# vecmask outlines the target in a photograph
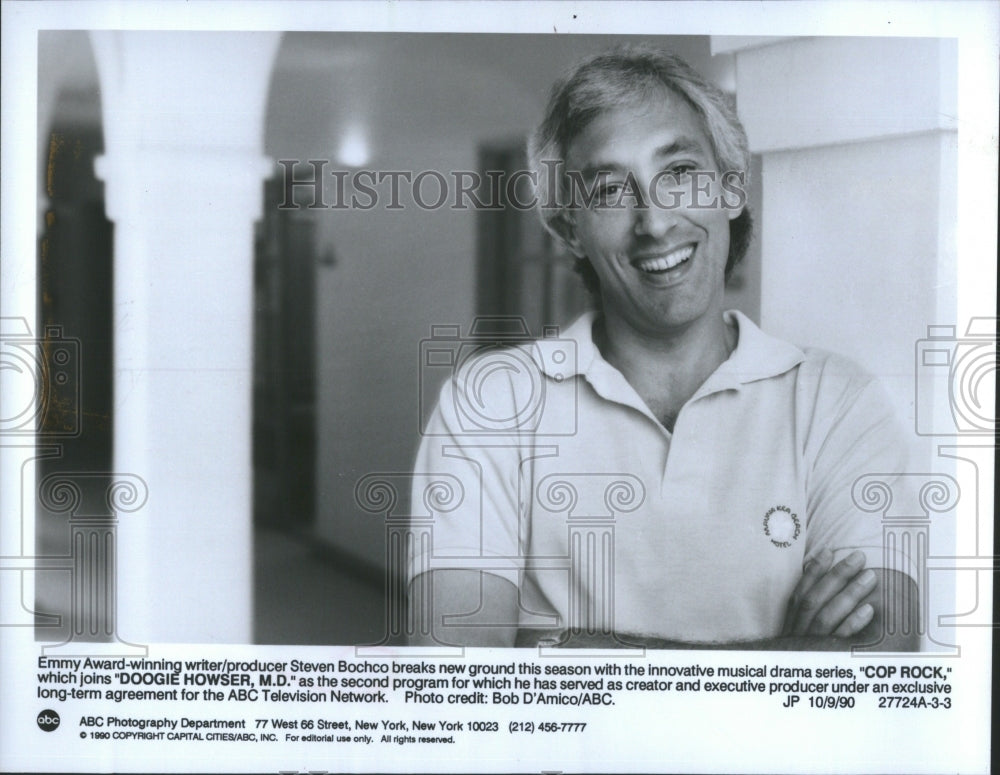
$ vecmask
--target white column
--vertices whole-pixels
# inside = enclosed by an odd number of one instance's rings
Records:
[[[4,55],[0,60],[3,108],[0,118],[5,141],[0,148],[0,163],[7,191],[17,191],[22,195],[5,197],[0,217],[0,385],[0,626],[0,647],[7,653],[33,632],[34,573],[21,571],[35,568],[35,505],[33,495],[35,484],[35,418],[40,400],[44,395],[35,341],[37,258],[36,230],[22,226],[35,223],[41,194],[35,195],[38,178],[36,156],[15,140],[36,137],[38,84],[37,77],[37,36],[12,33],[5,26],[3,38]],[[17,678],[4,668],[0,679],[12,686]]]
[[[713,39],[713,53],[728,52],[736,57],[738,109],[753,151],[762,155],[763,206],[761,215],[762,279],[761,322],[766,331],[801,344],[823,347],[852,356],[881,378],[897,402],[900,417],[914,427],[914,342],[925,336],[928,324],[955,322],[957,185],[957,46],[954,40],[902,38],[767,38],[763,39]]]
[[[264,109],[272,63],[279,39],[278,33],[92,32],[100,76],[106,153],[97,163],[98,175],[105,181],[108,218],[114,222],[115,470],[143,477],[149,489],[145,508],[122,519],[119,534],[119,635],[132,642],[249,642],[252,631],[251,440],[253,223],[260,215],[263,180],[270,168],[262,153]]]

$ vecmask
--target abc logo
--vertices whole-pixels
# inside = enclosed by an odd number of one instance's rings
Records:
[[[47,732],[51,732],[57,729],[60,723],[60,718],[58,713],[53,710],[43,710],[38,716],[36,720],[40,729]]]

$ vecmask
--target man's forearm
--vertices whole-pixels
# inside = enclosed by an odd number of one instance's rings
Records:
[[[782,651],[849,651],[853,646],[852,640],[833,636],[785,636],[781,637],[749,641],[741,641],[707,646],[711,648],[733,650]]]
[[[720,642],[698,642],[671,640],[648,636],[629,634],[619,634],[616,639],[607,636],[576,633],[563,644],[569,648],[619,648],[633,646],[661,650],[753,650],[770,651],[774,650],[827,651],[847,651],[853,646],[851,640],[827,636],[799,636],[781,637],[748,641]]]
[[[872,650],[891,652],[915,651],[919,649],[919,640],[916,635],[879,638],[871,632],[862,632],[852,638],[829,636],[789,636],[743,641],[719,642],[699,642],[681,641],[629,634],[620,634],[614,637],[576,633],[564,643],[570,648],[621,648],[629,645],[662,650],[726,650],[769,651],[849,651],[855,647]]]

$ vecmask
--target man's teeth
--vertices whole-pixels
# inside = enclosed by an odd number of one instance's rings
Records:
[[[648,272],[662,272],[673,268],[689,259],[693,253],[695,247],[690,245],[671,252],[665,256],[644,260],[638,263],[638,267],[643,271]]]

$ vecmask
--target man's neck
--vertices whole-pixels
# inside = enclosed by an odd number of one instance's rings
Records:
[[[672,431],[675,419],[681,408],[707,379],[729,356],[736,344],[737,332],[725,322],[722,311],[704,316],[685,328],[651,334],[638,331],[621,319],[604,316],[595,332],[597,345],[605,359],[622,373],[654,414],[667,429]]]

